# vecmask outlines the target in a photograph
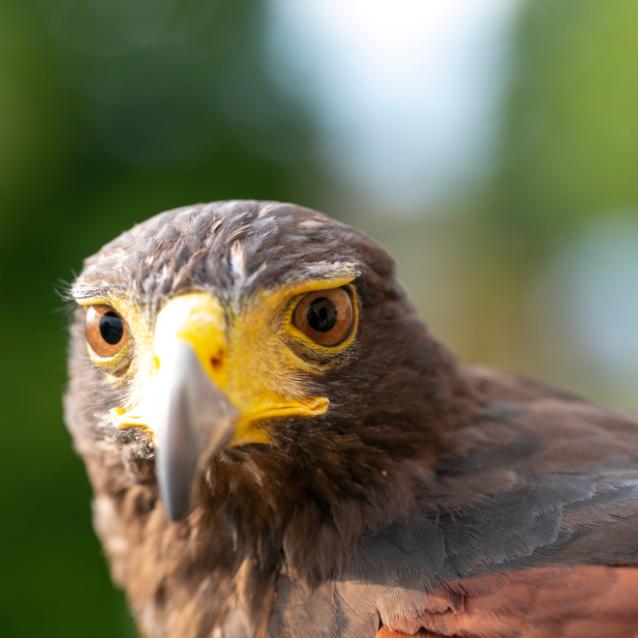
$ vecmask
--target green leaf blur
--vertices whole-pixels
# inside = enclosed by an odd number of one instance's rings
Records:
[[[122,594],[114,588],[91,525],[90,488],[63,424],[67,311],[59,293],[81,268],[82,260],[120,232],[158,211],[194,202],[237,197],[288,200],[323,209],[372,233],[396,255],[402,276],[432,328],[463,357],[539,375],[627,407],[638,407],[633,393],[616,388],[569,339],[569,326],[538,330],[529,313],[530,294],[548,261],[593,221],[605,218],[635,221],[638,217],[638,4],[630,0],[563,2],[529,0],[521,5],[510,53],[507,88],[500,111],[498,150],[486,176],[440,204],[435,216],[395,217],[393,210],[368,215],[374,204],[329,175],[314,112],[286,93],[264,50],[265,3],[208,0],[156,1],[3,0],[0,4],[0,248],[2,364],[2,571],[0,625],[3,636],[132,637],[135,631]],[[563,346],[565,351],[557,362],[550,355]]]

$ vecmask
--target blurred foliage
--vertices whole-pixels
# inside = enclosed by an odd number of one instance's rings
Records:
[[[611,214],[636,215],[638,200],[638,84],[633,74],[638,52],[638,5],[631,0],[563,2],[528,0],[523,6],[513,44],[510,82],[503,109],[500,149],[491,179],[457,207],[463,212],[432,220],[369,217],[373,202],[348,200],[323,173],[312,117],[280,91],[267,64],[263,37],[264,3],[213,0],[4,0],[0,4],[0,272],[3,292],[1,384],[5,398],[2,456],[3,524],[0,533],[3,550],[0,621],[3,636],[127,636],[134,632],[121,594],[114,589],[91,526],[88,483],[62,423],[61,399],[65,382],[66,317],[55,289],[71,279],[85,257],[121,231],[157,211],[189,203],[232,197],[288,199],[341,214],[378,237],[398,259],[402,274],[419,307],[438,332],[466,357],[562,376],[539,355],[526,307],[530,284],[548,253],[593,217]]]
[[[97,0],[4,0],[0,5],[0,263],[3,290],[1,383],[5,397],[2,477],[4,514],[1,534],[3,554],[0,624],[3,636],[132,636],[131,624],[120,594],[112,586],[90,523],[90,494],[80,461],[74,455],[62,421],[61,400],[65,382],[66,317],[56,290],[81,267],[81,260],[113,236],[160,210],[198,201],[238,197],[271,198],[308,201],[323,181],[313,153],[313,131],[307,118],[272,84],[264,64],[260,2],[150,0],[101,2]]]
[[[509,74],[501,108],[501,126],[490,176],[458,206],[468,222],[459,233],[466,243],[460,269],[463,275],[454,282],[463,291],[450,313],[440,319],[441,332],[468,359],[522,371],[611,404],[636,408],[634,365],[627,365],[638,353],[627,341],[625,362],[618,361],[614,375],[593,352],[599,349],[581,329],[571,289],[586,286],[574,268],[584,274],[594,260],[601,270],[610,266],[610,229],[627,227],[631,232],[638,222],[638,89],[633,60],[638,59],[638,4],[630,0],[553,2],[549,0],[527,0],[521,4],[508,55]],[[598,341],[617,341],[618,314],[635,315],[634,305],[628,299],[638,294],[638,277],[635,285],[611,295],[623,302],[599,311]],[[598,249],[587,256],[591,264],[568,264],[568,256],[578,254],[582,242],[591,242],[597,236]],[[618,286],[627,278],[620,272],[607,276],[608,285]],[[590,304],[612,292],[589,288]]]
[[[518,251],[523,244],[540,249],[558,241],[593,218],[611,214],[636,215],[638,199],[638,82],[635,73],[635,62],[638,58],[638,4],[632,0],[554,2],[550,0],[534,0],[525,3],[515,32],[510,84],[504,107],[500,155],[490,197],[481,220],[488,228],[510,233]]]

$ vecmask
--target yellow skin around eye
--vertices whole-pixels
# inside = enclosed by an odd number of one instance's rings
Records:
[[[149,392],[158,369],[171,344],[177,340],[189,343],[212,381],[225,393],[241,415],[231,445],[252,442],[268,442],[266,432],[259,423],[275,417],[321,415],[329,409],[329,398],[309,395],[304,379],[309,374],[320,375],[330,363],[330,357],[347,349],[357,337],[358,307],[355,291],[351,289],[353,300],[353,328],[349,336],[337,346],[323,346],[316,343],[293,325],[292,316],[297,303],[306,293],[349,286],[354,276],[334,279],[317,280],[270,290],[260,290],[236,316],[226,314],[219,301],[207,293],[201,292],[186,293],[169,300],[158,314],[154,334],[138,308],[116,300],[90,300],[88,304],[105,303],[114,307],[128,321],[132,337],[136,341],[135,360],[128,373],[132,388],[129,406],[114,408],[112,415],[118,427],[140,426],[152,429],[153,425],[145,416],[144,398]],[[306,348],[323,355],[324,365],[311,363],[297,355],[288,345],[291,338],[301,342]]]

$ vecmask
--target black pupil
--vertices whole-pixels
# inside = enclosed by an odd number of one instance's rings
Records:
[[[105,342],[111,345],[116,345],[121,341],[123,334],[123,326],[122,319],[115,312],[108,312],[101,316],[99,325],[100,333]]]
[[[337,320],[337,310],[333,302],[326,298],[322,297],[314,300],[307,309],[307,317],[308,323],[312,329],[318,332],[325,332],[333,328]]]

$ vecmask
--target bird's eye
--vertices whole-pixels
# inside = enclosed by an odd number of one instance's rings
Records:
[[[345,340],[351,333],[354,321],[353,305],[350,293],[344,287],[330,290],[317,291],[309,293],[303,297],[296,307],[293,314],[293,323],[300,331],[319,345],[328,346],[336,346]]]
[[[106,358],[112,357],[120,351],[128,339],[128,328],[126,323],[120,315],[111,306],[99,305],[89,307],[86,314],[85,333],[90,347],[99,357]]]

